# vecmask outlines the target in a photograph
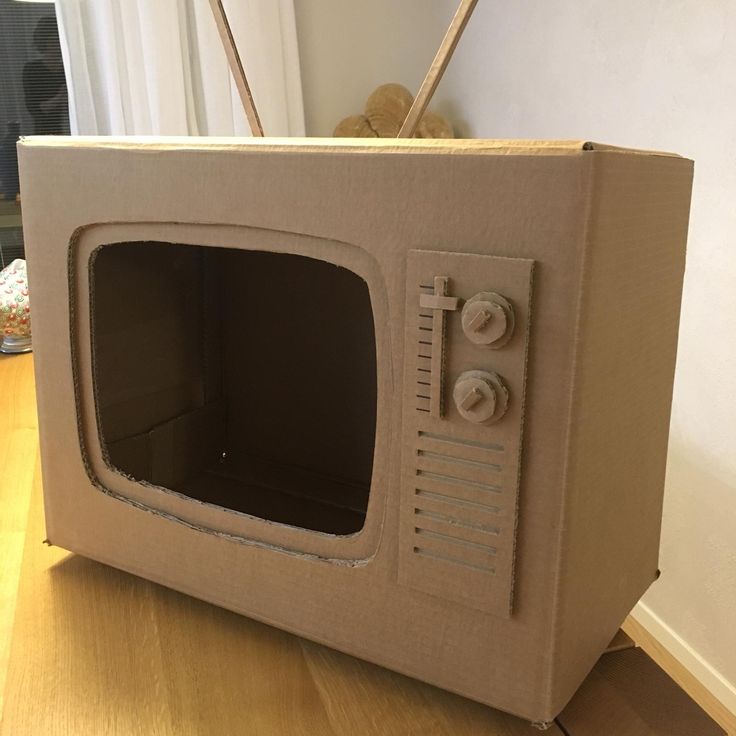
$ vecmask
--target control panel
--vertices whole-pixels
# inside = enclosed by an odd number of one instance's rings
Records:
[[[532,260],[434,251],[410,251],[407,265],[404,400],[399,572],[400,583],[459,603],[503,616],[512,615],[513,566],[533,268]]]

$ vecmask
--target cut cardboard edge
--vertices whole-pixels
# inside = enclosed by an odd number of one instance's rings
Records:
[[[135,149],[159,151],[176,150],[200,150],[226,149],[234,151],[256,149],[263,149],[269,152],[295,150],[302,152],[323,152],[327,149],[339,148],[352,152],[374,152],[377,148],[383,153],[443,153],[487,155],[577,155],[587,152],[613,152],[621,154],[681,158],[678,154],[600,144],[584,140],[480,139],[313,138],[187,137],[130,136],[122,137],[95,136],[26,136],[19,139],[19,147],[70,148],[86,148]]]
[[[100,425],[96,417],[86,430],[78,426],[80,442],[84,448],[83,463],[88,479],[97,490],[126,504],[180,523],[204,533],[222,537],[241,544],[268,548],[289,555],[306,556],[339,565],[359,566],[374,557],[383,530],[382,491],[370,494],[366,523],[360,531],[344,535],[306,529],[194,499],[177,490],[134,480],[112,467],[102,454],[98,439],[90,446],[97,449],[89,453],[84,438],[93,426],[96,438],[100,438]],[[371,258],[363,258],[361,250],[350,250],[349,262],[345,260],[345,249],[357,248],[347,243],[312,238],[294,233],[288,234],[291,244],[283,242],[286,233],[242,226],[216,226],[218,237],[212,237],[212,225],[160,223],[109,223],[79,227],[73,237],[73,247],[68,250],[67,272],[72,309],[77,315],[69,327],[77,340],[82,334],[91,335],[89,325],[90,315],[81,306],[88,303],[79,297],[89,293],[89,282],[77,283],[77,278],[89,272],[81,267],[106,242],[142,241],[141,227],[150,240],[227,247],[227,232],[233,241],[248,237],[263,250],[279,253],[301,255],[307,253],[294,240],[303,242],[304,237],[320,255],[320,259],[349,270],[368,284],[374,314],[385,314],[387,299]],[[380,479],[387,469],[374,466],[373,474],[379,490],[386,486]],[[180,236],[183,226],[191,236],[196,230],[199,234],[192,242]],[[379,365],[388,359],[389,349],[384,345]],[[86,376],[79,385],[95,386],[91,376]],[[373,512],[378,523],[369,526],[367,516]],[[73,348],[74,362],[84,341]],[[376,447],[389,441],[385,436],[379,440],[377,435]],[[79,365],[92,365],[91,359],[83,359]],[[196,516],[191,515],[192,503],[196,504]],[[89,341],[83,349],[92,350]]]

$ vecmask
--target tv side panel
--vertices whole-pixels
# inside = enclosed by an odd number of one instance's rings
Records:
[[[596,151],[592,156],[593,177],[586,250],[583,265],[565,499],[560,526],[565,530],[558,570],[559,584],[550,712],[559,712],[636,602],[657,577],[660,526],[692,178],[692,162],[687,159]]]

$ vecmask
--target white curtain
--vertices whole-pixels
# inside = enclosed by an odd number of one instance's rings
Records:
[[[229,68],[208,0],[55,0],[67,79],[72,133],[82,135],[251,135]],[[225,0],[224,4],[266,135],[275,136],[304,136],[304,119],[293,0]]]

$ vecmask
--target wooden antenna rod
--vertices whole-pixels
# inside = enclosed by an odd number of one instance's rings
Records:
[[[424,113],[440,81],[465,28],[476,5],[478,0],[462,0],[428,72],[398,134],[398,138],[410,138],[414,135]]]
[[[210,4],[233,77],[241,99],[253,137],[263,137],[264,133],[243,66],[222,1],[223,0],[210,0]]]

